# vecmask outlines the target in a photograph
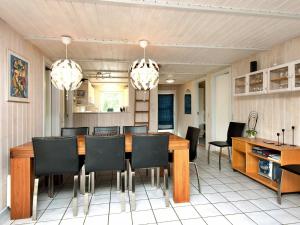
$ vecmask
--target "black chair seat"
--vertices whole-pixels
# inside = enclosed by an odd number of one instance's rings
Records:
[[[220,147],[226,147],[230,146],[227,142],[223,141],[212,141],[214,142],[209,142],[209,144]]]
[[[280,166],[282,167],[280,168],[288,171],[292,173],[294,173],[298,175],[300,175],[300,165],[288,165],[284,166]]]

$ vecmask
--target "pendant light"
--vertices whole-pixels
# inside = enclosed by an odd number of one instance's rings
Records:
[[[66,48],[66,58],[64,59],[60,59],[55,62],[52,64],[51,79],[52,83],[57,89],[62,90],[70,91],[74,90],[80,87],[82,80],[83,76],[81,67],[74,61],[70,59],[68,59],[67,50],[68,45],[70,44],[72,40],[71,37],[67,36],[62,36],[62,41]]]
[[[136,89],[146,91],[146,90],[150,90],[154,88],[158,85],[159,79],[159,68],[156,62],[150,59],[146,60],[145,51],[145,50],[148,45],[148,41],[144,40],[139,41],[140,47],[144,48],[144,58],[139,61],[139,60],[134,61],[131,66],[129,71],[130,73],[130,79],[132,86]]]

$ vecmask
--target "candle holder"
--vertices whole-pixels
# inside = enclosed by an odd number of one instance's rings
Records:
[[[292,128],[292,144],[289,146],[296,146],[294,142],[294,138],[295,138],[294,134],[295,130],[295,126],[290,127]]]
[[[281,146],[279,139],[280,137],[280,133],[277,133],[277,140],[278,138],[277,144],[274,145],[278,146]]]
[[[282,139],[283,137],[282,145],[285,145],[285,143],[284,140],[285,142],[284,137],[285,133],[285,129],[282,129]]]

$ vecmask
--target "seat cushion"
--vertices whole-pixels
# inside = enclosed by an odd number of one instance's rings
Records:
[[[214,142],[209,142],[209,144],[220,147],[227,147],[230,145],[226,142],[222,141],[212,141]]]
[[[281,168],[290,172],[300,175],[300,165],[288,165],[284,166],[281,166]]]

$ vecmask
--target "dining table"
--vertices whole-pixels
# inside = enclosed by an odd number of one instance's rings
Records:
[[[11,219],[22,219],[31,217],[32,213],[32,200],[34,181],[34,154],[32,142],[28,142],[10,149],[10,161],[11,197],[10,206],[11,208],[10,213]],[[169,152],[173,152],[173,163],[171,175],[173,192],[173,201],[176,203],[184,203],[190,201],[190,187],[189,164],[189,141],[183,138],[173,134],[169,134]],[[85,155],[85,136],[77,136],[77,141],[78,155]],[[125,152],[132,152],[132,134],[125,134]]]

